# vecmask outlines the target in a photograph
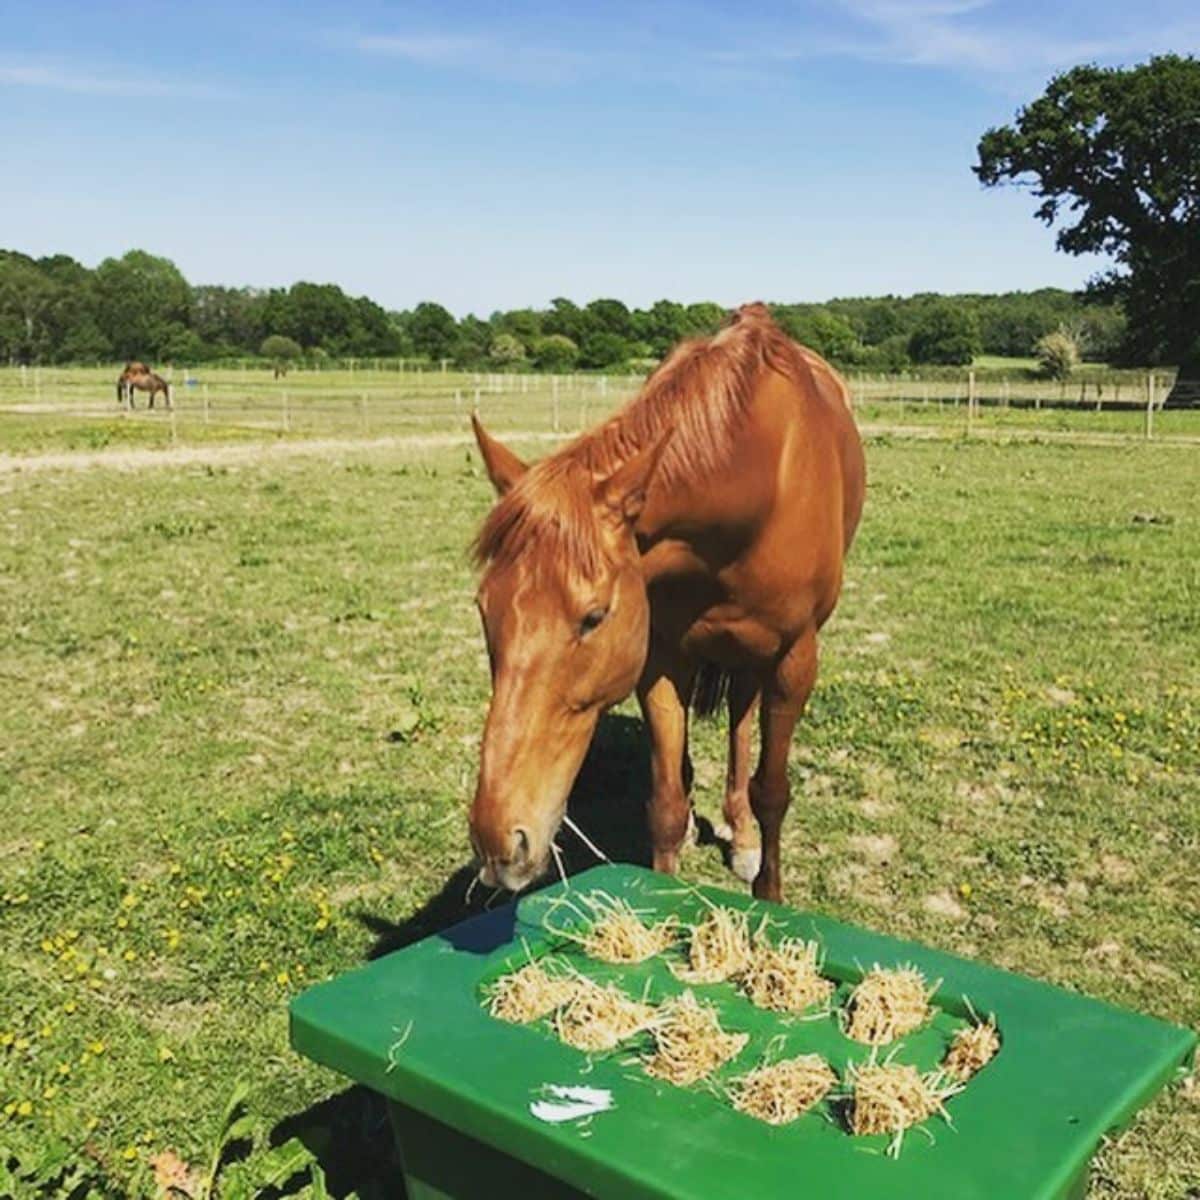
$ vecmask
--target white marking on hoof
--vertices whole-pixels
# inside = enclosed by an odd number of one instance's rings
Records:
[[[753,883],[759,874],[762,858],[761,848],[757,847],[736,848],[732,851],[731,862],[731,869],[738,878],[747,883]]]
[[[696,819],[694,809],[689,809],[688,822],[684,840],[684,844],[690,846],[694,846],[698,845],[700,836],[699,829]]]
[[[721,822],[713,825],[713,835],[717,840],[729,843],[733,842],[733,830],[730,824],[726,822]]]

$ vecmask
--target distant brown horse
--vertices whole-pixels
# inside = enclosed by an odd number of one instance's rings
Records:
[[[126,405],[132,410],[135,406],[133,394],[135,390],[149,393],[149,408],[153,409],[156,395],[161,392],[168,408],[172,406],[169,384],[162,377],[150,370],[147,365],[138,361],[128,362],[117,380],[117,398],[119,404]]]
[[[478,596],[494,684],[469,827],[483,882],[519,891],[545,871],[568,796],[603,709],[636,690],[651,737],[652,781],[649,826],[655,868],[672,873],[692,823],[687,735],[688,707],[711,708],[726,691],[731,728],[724,810],[734,869],[763,898],[780,899],[780,829],[790,798],[786,764],[793,729],[816,681],[819,631],[838,602],[846,553],[862,513],[866,468],[845,385],[824,359],[786,338],[762,304],[746,305],[716,337],[682,344],[653,374],[636,398],[608,421],[541,462],[529,467],[475,423],[475,436],[499,498],[475,542],[484,572]],[[751,739],[755,710],[761,710],[761,750],[752,776]]]

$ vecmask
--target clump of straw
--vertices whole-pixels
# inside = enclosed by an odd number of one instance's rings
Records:
[[[570,1000],[578,985],[573,978],[549,974],[540,963],[530,962],[519,970],[498,979],[489,990],[488,1011],[492,1017],[511,1023],[524,1024],[543,1018]]]
[[[830,1001],[835,985],[820,974],[820,952],[816,942],[806,942],[801,939],[784,939],[774,946],[761,937],[755,941],[750,960],[740,973],[739,984],[752,1003],[761,1008],[779,1012],[801,1012],[815,1004]]]
[[[740,1111],[772,1125],[781,1125],[795,1120],[825,1097],[837,1082],[837,1077],[827,1062],[819,1054],[806,1054],[760,1067],[734,1081],[731,1090],[733,1105]]]
[[[930,987],[921,972],[912,966],[888,970],[877,966],[858,983],[850,998],[845,1033],[852,1039],[872,1045],[883,1045],[917,1029],[928,1020],[932,1012],[929,1001],[937,986]]]
[[[724,981],[744,972],[751,962],[752,948],[748,914],[744,911],[713,906],[704,920],[698,925],[691,928],[688,953],[688,967],[675,971],[679,978],[692,983],[712,983]]]
[[[728,1032],[722,1029],[717,1012],[712,1006],[698,1002],[690,991],[661,1005],[650,1027],[656,1050],[642,1061],[647,1074],[679,1086],[685,1086],[695,1083],[738,1054],[748,1042],[748,1034]]]
[[[943,1061],[943,1070],[955,1079],[965,1082],[990,1062],[1000,1049],[1000,1042],[993,1015],[985,1022],[976,1022],[962,1028],[955,1036]]]
[[[895,1135],[888,1148],[888,1154],[899,1154],[905,1131],[935,1114],[948,1118],[943,1102],[960,1089],[956,1086],[947,1086],[943,1072],[933,1071],[923,1075],[915,1066],[891,1062],[877,1063],[873,1057],[869,1062],[850,1065],[848,1077],[850,1089],[849,1123],[852,1133],[859,1136],[891,1133]]]
[[[647,1027],[655,1017],[655,1010],[651,1005],[634,1000],[613,985],[602,986],[580,976],[575,982],[572,994],[566,1004],[555,1012],[554,1023],[557,1036],[566,1044],[586,1052],[601,1052],[614,1049],[617,1045]]]
[[[591,957],[610,963],[640,963],[660,953],[674,944],[678,937],[678,925],[674,916],[657,924],[647,924],[627,901],[599,892],[583,900],[594,920],[581,939],[582,950]]]

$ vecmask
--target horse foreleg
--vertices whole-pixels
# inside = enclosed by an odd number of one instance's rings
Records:
[[[728,696],[729,732],[727,771],[723,813],[727,827],[721,834],[730,841],[730,865],[734,873],[746,883],[753,883],[759,872],[762,856],[759,828],[751,809],[749,794],[752,731],[759,700],[759,683],[749,671],[738,671],[731,676]]]
[[[750,804],[759,824],[762,838],[762,862],[753,886],[754,897],[779,902],[781,898],[780,838],[783,821],[790,803],[790,788],[787,772],[788,753],[796,722],[811,693],[817,675],[817,641],[815,632],[809,632],[797,640],[769,674],[764,683],[762,698],[760,759],[749,789]]]
[[[684,778],[684,765],[687,752],[687,703],[694,673],[693,669],[678,657],[656,652],[653,646],[636,693],[651,737],[652,792],[648,812],[654,869],[670,873],[676,872],[680,852],[692,826],[691,809]]]

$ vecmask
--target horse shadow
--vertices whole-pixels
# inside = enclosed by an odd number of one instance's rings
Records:
[[[624,714],[603,714],[568,800],[568,816],[609,860],[649,866],[652,859],[646,828],[645,810],[650,794],[649,745],[641,721]],[[397,921],[378,913],[357,913],[357,918],[375,938],[366,955],[372,960],[437,933],[512,898],[508,892],[493,893],[475,882],[477,866],[465,861],[418,910]],[[557,838],[564,872],[568,877],[597,864],[599,856],[566,824]],[[559,881],[554,871],[527,890],[526,895]]]
[[[322,1169],[330,1196],[343,1197],[356,1193],[360,1200],[375,1200],[403,1195],[401,1167],[390,1130],[385,1100],[357,1084],[281,1121],[270,1133],[273,1146],[298,1137]],[[651,853],[644,814],[650,791],[649,744],[641,721],[625,714],[604,714],[568,801],[568,815],[610,860],[650,865]],[[356,917],[373,938],[364,955],[372,960],[428,937],[512,899],[508,893],[488,894],[488,888],[472,885],[476,872],[475,864],[465,861],[418,910],[399,918],[377,912],[359,912]],[[597,855],[566,825],[558,836],[564,872],[570,876],[597,864]],[[303,1171],[266,1198],[293,1195],[308,1183]],[[557,882],[557,873],[552,873],[530,891]]]

